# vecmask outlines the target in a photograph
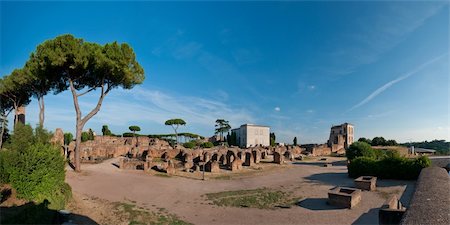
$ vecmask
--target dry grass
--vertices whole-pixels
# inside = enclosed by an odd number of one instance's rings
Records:
[[[213,204],[220,206],[235,207],[244,207],[264,209],[273,209],[279,207],[285,208],[295,204],[300,198],[298,197],[292,197],[291,193],[263,188],[260,189],[229,191],[214,193],[210,193],[206,194],[207,199],[213,202]]]

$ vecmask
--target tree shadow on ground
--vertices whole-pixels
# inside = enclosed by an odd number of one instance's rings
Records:
[[[354,182],[352,178],[349,178],[347,173],[345,172],[339,172],[335,173],[323,173],[313,174],[307,177],[305,177],[305,179],[313,183],[323,184],[327,184],[333,186],[341,186],[352,187],[354,186]]]
[[[344,209],[346,208],[334,206],[327,203],[328,199],[326,198],[308,198],[298,202],[297,205],[304,208],[312,210],[329,210]]]
[[[374,224],[378,224],[378,218],[379,208],[371,208],[367,213],[363,213],[360,217],[353,222],[352,225],[363,225]]]
[[[97,225],[98,223],[86,216],[81,215],[77,214],[70,214],[70,216],[63,215],[59,211],[47,208],[49,203],[46,199],[43,203],[37,204],[30,202],[20,206],[4,207],[0,207],[1,216],[0,219],[0,224],[61,224],[70,220],[77,222],[81,222],[84,224],[92,224]]]

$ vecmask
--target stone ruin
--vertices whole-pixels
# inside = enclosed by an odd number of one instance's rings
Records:
[[[345,187],[335,187],[328,192],[328,204],[339,207],[352,209],[353,208],[361,201],[361,191],[360,189]]]
[[[148,150],[140,151],[136,154],[129,156],[133,159],[122,159],[120,168],[127,169],[138,169],[142,168],[146,171],[152,169],[161,172],[165,172],[169,174],[173,174],[177,171],[194,172],[198,172],[202,171],[210,173],[220,173],[222,170],[239,171],[246,167],[251,167],[260,164],[262,160],[270,162],[272,156],[272,163],[281,164],[285,163],[289,160],[293,160],[301,157],[303,149],[299,147],[255,147],[247,149],[242,149],[234,147],[217,146],[213,148],[201,149],[170,148],[166,149],[162,148],[149,148]]]
[[[102,136],[95,136],[94,140],[87,141],[81,143],[80,150],[81,161],[84,163],[92,163],[99,162],[106,159],[125,156],[119,163],[118,167],[122,169],[145,170],[154,170],[171,174],[181,171],[190,172],[203,171],[211,173],[218,173],[223,170],[239,171],[246,167],[251,167],[259,164],[263,161],[278,164],[282,164],[297,159],[301,159],[304,155],[309,153],[306,149],[298,146],[287,146],[265,147],[260,146],[243,149],[236,147],[217,146],[212,148],[198,149],[186,149],[179,145],[175,148],[171,147],[167,141],[155,138],[151,138],[143,136],[139,137],[124,137]],[[74,156],[73,152],[75,143],[73,140],[67,148],[68,152],[68,158],[72,161]],[[64,142],[64,136],[62,132],[57,130],[54,137],[55,142]]]

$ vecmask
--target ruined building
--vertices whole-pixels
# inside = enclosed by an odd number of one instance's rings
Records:
[[[328,141],[328,145],[331,149],[332,152],[336,152],[343,151],[349,147],[354,141],[354,129],[353,125],[348,123],[343,124],[331,127],[330,136]]]
[[[23,124],[25,124],[25,108],[24,106],[20,106],[15,113],[15,117],[14,121],[17,121]]]

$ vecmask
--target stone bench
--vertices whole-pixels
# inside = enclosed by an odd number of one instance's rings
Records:
[[[357,178],[354,181],[356,188],[363,190],[372,191],[374,191],[376,188],[377,177],[369,176],[361,176]]]
[[[406,210],[406,208],[402,206],[402,205],[397,196],[396,195],[392,195],[382,206],[379,210],[379,224],[381,225],[394,224],[399,224]]]
[[[361,200],[361,191],[362,190],[353,188],[345,187],[335,187],[328,192],[328,204],[333,205],[339,207],[348,208],[350,209],[355,207]]]

